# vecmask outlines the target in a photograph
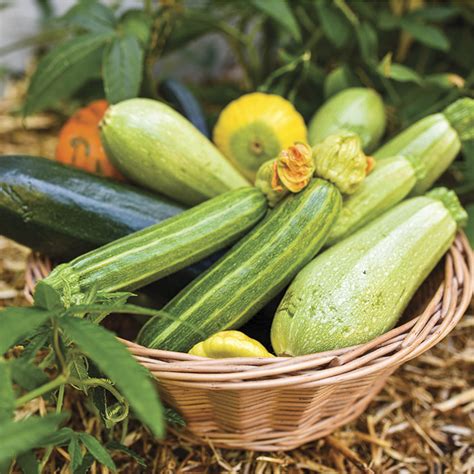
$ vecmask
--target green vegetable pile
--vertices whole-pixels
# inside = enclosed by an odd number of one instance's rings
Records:
[[[135,342],[148,347],[212,357],[297,356],[367,343],[395,326],[415,293],[452,244],[458,230],[466,225],[467,215],[453,187],[465,201],[470,192],[474,136],[474,104],[471,75],[458,87],[459,77],[442,73],[423,74],[394,60],[391,50],[380,58],[379,44],[394,33],[403,37],[396,57],[411,63],[413,41],[444,53],[453,42],[449,21],[472,10],[460,4],[432,5],[406,12],[383,8],[372,11],[362,2],[315,2],[305,16],[305,1],[275,1],[271,11],[265,1],[229,2],[205,21],[200,8],[179,10],[173,3],[156,11],[146,2],[147,11],[131,10],[120,15],[98,2],[80,2],[54,25],[61,38],[67,25],[75,25],[77,34],[51,50],[41,61],[31,81],[25,105],[26,113],[36,112],[71,97],[102,71],[103,89],[110,106],[100,123],[100,138],[108,158],[127,182],[114,181],[36,156],[0,156],[0,233],[55,259],[57,266],[37,286],[31,308],[6,308],[0,315],[0,472],[10,467],[13,458],[21,467],[38,464],[32,449],[47,447],[40,464],[45,466],[53,445],[67,446],[73,470],[84,472],[94,459],[115,470],[110,454],[90,436],[65,428],[62,407],[65,387],[71,386],[91,396],[105,423],[112,427],[128,419],[129,410],[157,436],[164,436],[164,414],[150,376],[101,322],[109,315],[138,314],[144,322]],[[245,91],[231,92],[211,140],[205,115],[192,91],[176,80],[162,81],[158,90],[149,67],[152,61],[209,31],[221,30],[244,61],[242,87],[253,93],[227,104]],[[282,49],[273,56],[265,35],[261,41],[267,50],[260,63],[253,38],[225,22],[225,15],[236,14],[239,21],[252,28],[273,31]],[[58,413],[14,422],[14,411],[37,397],[57,395]],[[329,44],[339,51],[340,64],[328,72],[313,57],[316,47]],[[144,289],[165,303],[141,307],[126,301]],[[261,168],[244,176],[235,163],[251,154]],[[438,22],[449,22],[446,35],[436,26]],[[354,29],[358,45],[348,46]],[[127,450],[117,442],[108,448]],[[268,160],[268,149],[279,151]],[[360,50],[353,60],[350,48]],[[28,373],[28,383],[17,374]],[[362,74],[354,60],[364,64]]]

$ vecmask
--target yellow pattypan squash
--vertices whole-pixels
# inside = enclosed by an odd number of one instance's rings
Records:
[[[297,142],[307,142],[307,130],[303,118],[289,101],[277,95],[256,92],[244,95],[238,99],[231,102],[221,113],[213,132],[213,138],[216,145],[221,151],[237,168],[246,177],[253,182],[259,168],[264,162],[277,157],[281,150],[290,146]]]
[[[273,357],[260,342],[251,338],[239,331],[231,330],[216,333],[205,340],[196,344],[188,353],[198,356],[213,358],[252,357]]]

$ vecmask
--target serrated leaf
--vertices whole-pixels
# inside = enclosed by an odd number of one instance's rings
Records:
[[[52,50],[41,60],[31,80],[24,109],[25,116],[39,111],[70,95],[77,90],[87,81],[100,74],[102,54],[102,49],[108,40],[112,37],[114,33],[92,33],[80,36],[63,43]]]
[[[71,318],[61,318],[59,322],[66,335],[75,343],[83,353],[93,361],[102,372],[113,381],[134,410],[138,418],[151,429],[156,436],[162,437],[164,433],[163,410],[156,391],[149,374],[144,368],[135,361],[127,349],[118,341],[114,335],[103,328],[95,325],[86,320]]]
[[[91,454],[93,455],[95,459],[108,468],[113,471],[116,471],[116,467],[110,455],[106,449],[101,445],[97,439],[87,433],[79,433],[78,436],[80,440]]]
[[[114,440],[107,442],[106,447],[110,450],[114,450],[119,451],[126,454],[131,457],[141,466],[146,468],[147,466],[145,460],[134,451],[126,446]]]
[[[0,357],[0,425],[5,422],[9,421],[13,418],[15,407],[15,396],[12,384],[11,373],[10,367],[4,359]]]
[[[72,472],[75,472],[83,462],[83,458],[78,438],[76,435],[72,436],[68,445],[68,453],[70,457],[70,465]]]
[[[41,418],[36,416],[20,421],[12,421],[2,424],[0,431],[0,464],[12,459],[19,455],[39,446],[45,437],[55,432],[60,423],[67,417],[63,414],[47,415]]]
[[[254,7],[269,16],[273,20],[285,28],[297,41],[301,41],[301,32],[299,26],[287,1],[285,0],[273,0],[270,2],[267,0],[250,0]]]
[[[39,474],[40,470],[40,466],[36,456],[33,451],[29,451],[17,457],[16,461],[19,466],[24,474]]]
[[[9,360],[9,364],[11,368],[12,378],[15,383],[24,389],[30,391],[48,382],[49,380],[48,376],[38,367],[32,362],[22,358]]]
[[[41,442],[38,447],[45,447],[53,445],[55,446],[59,446],[68,444],[71,439],[76,434],[71,428],[63,427],[54,433],[50,435],[45,437]]]
[[[329,40],[332,43],[339,48],[343,46],[348,41],[351,32],[351,28],[348,22],[342,13],[337,9],[333,7],[331,3],[327,3],[321,0],[316,3],[316,7],[321,26],[325,35]]]
[[[77,26],[91,32],[99,33],[104,32],[109,32],[114,30],[116,23],[113,11],[105,5],[99,2],[96,1],[92,2],[81,2],[70,9],[62,18],[66,22],[71,25]]]
[[[48,320],[49,318],[55,316],[52,312],[37,308],[20,308],[10,307],[0,311],[0,355],[3,354],[18,341],[26,336]]]
[[[53,311],[58,310],[64,309],[64,305],[58,292],[48,284],[41,280],[35,287],[34,300],[35,306],[41,308]]]
[[[362,22],[356,30],[356,34],[359,45],[361,55],[364,61],[369,64],[373,64],[377,61],[377,57],[378,41],[377,34],[375,30],[370,24],[366,22]]]
[[[442,51],[448,51],[450,47],[450,43],[444,32],[437,27],[419,22],[410,18],[403,18],[400,22],[401,28],[412,35],[417,40],[422,43],[435,49],[438,49]]]
[[[104,53],[103,70],[104,86],[107,98],[110,103],[116,103],[128,99],[136,97],[139,92],[142,79],[143,61],[144,54],[137,37],[130,35],[116,38],[106,49]]]

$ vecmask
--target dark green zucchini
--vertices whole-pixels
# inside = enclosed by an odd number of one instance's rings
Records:
[[[131,186],[107,180],[43,158],[27,156],[1,156],[0,161],[0,234],[12,239],[19,243],[60,261],[68,260],[129,234],[162,221],[185,210],[186,206],[174,202],[168,198],[150,193]],[[166,298],[171,298],[224,254],[219,250],[216,254],[163,279],[152,288]]]
[[[174,202],[168,198],[148,193],[127,185],[113,182],[43,158],[27,156],[2,156],[0,160],[0,234],[54,258],[67,259],[81,254],[136,231],[164,220],[185,210],[185,206]]]

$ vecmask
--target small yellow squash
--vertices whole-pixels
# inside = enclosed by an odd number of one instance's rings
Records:
[[[289,101],[277,95],[256,92],[247,94],[232,102],[223,110],[214,129],[213,136],[214,142],[220,150],[240,171],[246,177],[253,182],[259,168],[264,162],[277,157],[281,150],[290,146],[297,142],[307,142],[307,131],[303,118]]]
[[[188,353],[198,356],[213,358],[251,357],[273,357],[259,341],[251,338],[239,331],[233,330],[217,332],[205,340],[196,344]]]

